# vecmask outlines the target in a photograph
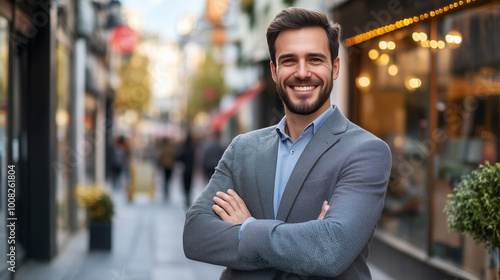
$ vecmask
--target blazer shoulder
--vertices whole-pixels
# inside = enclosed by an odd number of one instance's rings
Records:
[[[240,141],[254,141],[257,139],[262,139],[260,138],[271,136],[275,134],[276,125],[272,125],[274,126],[271,126],[255,130],[242,134],[238,135],[237,137],[238,137]]]

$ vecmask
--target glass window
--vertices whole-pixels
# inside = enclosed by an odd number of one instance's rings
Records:
[[[448,232],[445,215],[442,211],[448,195],[457,187],[463,175],[467,175],[480,164],[488,161],[492,163],[499,161],[500,157],[500,88],[500,35],[500,4],[467,10],[447,16],[437,24],[437,36],[446,42],[446,48],[436,51],[437,85],[437,99],[438,120],[437,129],[442,133],[442,139],[437,147],[435,159],[435,175],[434,206],[433,245],[435,255],[452,263],[478,276],[484,268],[486,254],[482,245],[476,245],[472,238],[464,237],[455,232]]]
[[[56,181],[57,231],[58,245],[61,246],[69,234],[69,212],[68,214],[69,204],[69,176],[68,172],[71,172],[67,156],[69,147],[69,134],[68,130],[69,118],[68,108],[69,104],[68,100],[70,89],[70,69],[69,65],[70,61],[67,48],[63,44],[58,43],[56,49],[56,75],[57,79],[56,83],[57,103],[56,120],[57,132],[58,163],[53,166],[56,173]]]
[[[426,249],[427,235],[427,207],[426,203],[428,170],[428,154],[424,147],[428,138],[428,106],[430,82],[430,50],[421,46],[421,41],[412,39],[412,33],[428,34],[428,26],[421,24],[418,28],[403,30],[381,37],[377,40],[370,41],[361,54],[360,74],[356,79],[356,84],[359,96],[358,119],[361,126],[384,140],[390,146],[393,157],[393,166],[384,209],[379,228],[395,235],[422,249]]]

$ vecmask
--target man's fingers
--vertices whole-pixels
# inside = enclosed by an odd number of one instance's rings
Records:
[[[321,212],[317,219],[320,220],[324,219],[324,217],[326,213],[330,207],[331,206],[329,206],[327,201],[324,201],[322,207]]]
[[[227,193],[236,201],[238,207],[241,208],[241,205],[245,205],[246,208],[246,205],[242,198],[233,190],[232,189],[228,189]]]
[[[234,209],[231,204],[227,202],[227,201],[223,199],[218,196],[215,196],[213,199],[213,201],[229,215],[234,211]]]
[[[229,216],[225,210],[221,207],[220,206],[215,204],[215,205],[212,206],[213,211],[223,220],[226,221],[229,217]]]
[[[233,196],[230,195],[224,192],[219,191],[219,192],[216,193],[216,197],[218,197],[223,200],[230,204],[233,209],[239,209],[239,207],[238,203]]]

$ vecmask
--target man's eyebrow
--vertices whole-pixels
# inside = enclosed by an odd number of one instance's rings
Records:
[[[324,59],[327,59],[327,57],[324,53],[320,52],[311,52],[306,54],[306,57],[320,57]],[[296,55],[292,53],[286,53],[284,54],[283,54],[278,57],[278,61],[280,61],[284,59],[291,58],[297,57],[296,56]]]
[[[324,53],[318,52],[315,52],[311,53],[307,53],[306,56],[309,57],[320,57],[326,59],[327,59],[327,57]]]
[[[278,61],[281,61],[283,59],[295,57],[296,56],[292,53],[285,53],[287,54],[283,54],[278,57]]]

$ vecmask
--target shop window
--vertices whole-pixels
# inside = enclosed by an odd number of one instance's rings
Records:
[[[384,140],[390,146],[393,158],[393,166],[384,209],[379,228],[396,236],[423,250],[427,241],[427,225],[428,208],[426,202],[428,171],[428,152],[426,148],[426,142],[428,138],[428,107],[430,80],[430,50],[421,46],[421,41],[412,39],[413,33],[428,34],[428,27],[424,24],[415,29],[405,30],[370,41],[361,54],[360,74],[356,81],[359,104],[357,111],[359,124],[366,129]]]
[[[70,83],[70,60],[68,50],[62,43],[58,42],[56,50],[56,75],[57,79],[56,82],[57,104],[56,118],[55,122],[57,126],[57,143],[58,159],[57,164],[53,164],[54,171],[56,176],[56,201],[57,209],[56,213],[57,221],[57,239],[58,246],[62,246],[69,234],[70,227],[69,226],[69,196],[71,195],[69,185],[69,172],[77,172],[71,169],[75,168],[73,164],[69,162],[68,154],[69,144],[69,115],[68,110],[69,102],[68,100],[71,92]]]
[[[487,161],[492,163],[500,160],[500,83],[500,30],[500,4],[468,10],[450,15],[439,22],[437,34],[447,42],[447,47],[436,52],[437,84],[437,101],[438,121],[436,129],[442,134],[442,141],[438,142],[435,158],[435,181],[434,201],[433,250],[435,255],[477,275],[481,275],[484,268],[486,253],[482,244],[476,245],[472,238],[462,236],[455,232],[448,232],[445,216],[442,211],[448,194],[458,187],[462,176],[467,175],[481,164]]]

